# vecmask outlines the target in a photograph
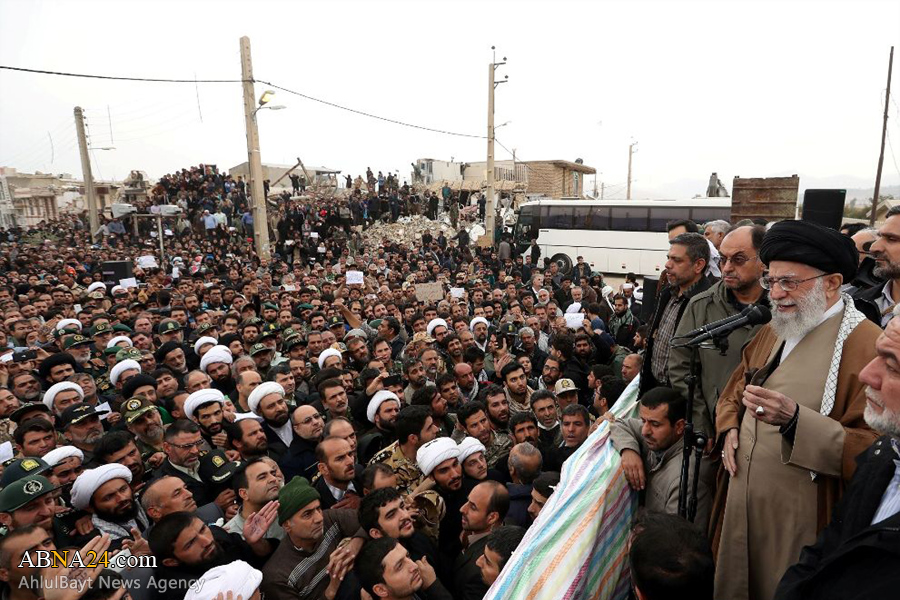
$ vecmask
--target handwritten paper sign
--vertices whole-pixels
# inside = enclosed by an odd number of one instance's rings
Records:
[[[346,272],[346,283],[349,285],[356,284],[360,284],[360,285],[364,283],[364,274],[360,271],[352,270]]]
[[[443,285],[439,282],[430,282],[432,283],[416,284],[416,296],[417,300],[426,302],[439,301],[443,298]]]
[[[585,317],[584,313],[568,313],[564,315],[566,324],[569,329],[577,330],[582,328]]]

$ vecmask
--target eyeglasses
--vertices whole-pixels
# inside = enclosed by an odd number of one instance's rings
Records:
[[[194,448],[198,448],[202,446],[204,442],[202,438],[195,442],[183,444],[178,444],[171,442],[168,443],[174,447],[184,450],[189,450]]]
[[[771,278],[766,275],[760,278],[760,285],[766,290],[771,290],[776,283],[785,292],[792,292],[796,290],[801,283],[823,277],[828,275],[826,272],[820,275],[804,279],[780,278],[775,279]]]
[[[323,420],[323,416],[322,415],[317,413],[308,417],[301,421],[300,421],[299,425],[307,425],[317,420]]]
[[[739,254],[731,257],[720,255],[717,260],[719,266],[724,267],[729,261],[736,267],[740,267],[752,260],[758,259],[758,255],[751,257],[747,257],[743,255]]]

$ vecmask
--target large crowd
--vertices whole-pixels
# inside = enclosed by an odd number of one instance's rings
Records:
[[[542,512],[567,479],[565,464],[597,431],[608,434],[639,510],[622,554],[597,560],[626,563],[633,597],[644,599],[888,598],[900,587],[900,318],[900,210],[892,209],[878,230],[851,225],[839,232],[806,222],[670,223],[667,267],[656,294],[633,274],[610,286],[578,256],[567,274],[532,247],[472,245],[465,234],[446,239],[437,226],[412,243],[363,236],[369,224],[421,213],[457,219],[471,201],[448,189],[426,195],[381,174],[348,181],[349,194],[312,194],[300,176],[292,176],[292,191],[272,196],[273,258],[263,260],[254,252],[252,215],[245,181],[202,166],[165,176],[152,189],[144,211],[164,203],[181,205],[183,216],[168,219],[164,257],[148,228],[105,218],[94,246],[84,214],[0,233],[0,527],[0,573],[4,599],[114,598],[159,599],[481,599],[549,515]],[[690,521],[679,514],[686,422],[709,437],[697,466],[696,516]],[[754,304],[771,310],[771,323],[738,325],[692,355],[681,341],[706,324],[735,316]],[[69,549],[113,558],[96,568],[33,564],[35,551]],[[108,262],[129,262],[132,276],[109,281]],[[641,401],[628,415],[615,409],[631,392]],[[77,591],[57,589],[59,581],[82,582]],[[535,587],[536,598],[564,597]]]

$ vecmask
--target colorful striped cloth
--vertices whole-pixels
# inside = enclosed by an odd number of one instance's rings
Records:
[[[563,465],[560,483],[487,594],[484,600],[621,600],[627,598],[631,586],[627,555],[631,523],[637,506],[637,494],[631,490],[621,469],[619,455],[611,444],[609,423],[604,421]],[[625,418],[636,412],[636,385],[627,398],[621,398],[612,409],[617,418]]]

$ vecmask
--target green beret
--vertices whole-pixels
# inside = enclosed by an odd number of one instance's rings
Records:
[[[36,498],[43,496],[57,489],[49,480],[40,475],[32,475],[15,481],[6,486],[0,493],[0,512],[10,513],[23,507]]]
[[[117,332],[130,333],[128,334],[133,333],[133,329],[126,325],[121,323],[113,326],[113,331]]]
[[[279,503],[278,512],[278,523],[282,524],[293,516],[307,505],[314,501],[320,500],[320,494],[312,487],[307,479],[300,476],[296,476],[279,491],[278,498]]]

